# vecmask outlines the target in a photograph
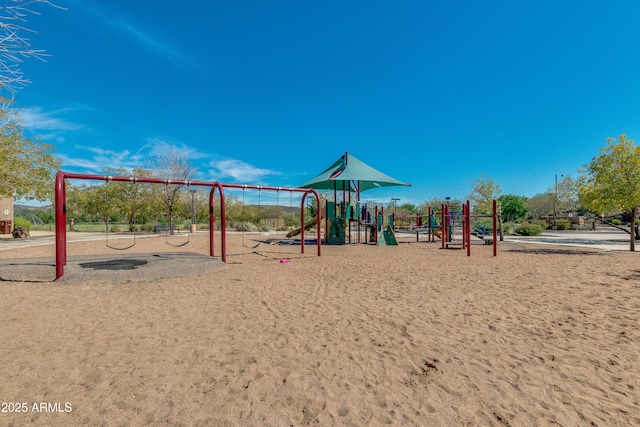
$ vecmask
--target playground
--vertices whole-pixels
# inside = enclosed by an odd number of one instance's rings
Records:
[[[0,392],[7,403],[58,402],[63,411],[1,413],[0,420],[7,425],[310,425],[634,425],[640,423],[638,358],[640,339],[633,326],[640,322],[640,276],[636,254],[525,240],[502,242],[497,256],[495,214],[478,218],[467,204],[434,206],[423,216],[401,217],[360,199],[359,192],[367,187],[367,180],[354,184],[344,166],[359,164],[346,156],[326,172],[333,197],[322,199],[306,185],[294,189],[191,181],[184,185],[205,187],[209,194],[209,229],[171,232],[171,226],[149,233],[72,232],[66,219],[65,176],[57,180],[57,232],[22,242],[0,240],[0,258],[0,341],[6,351],[0,352]],[[269,193],[300,205],[300,221],[287,232],[277,229],[234,231],[226,226],[224,197],[234,192],[244,210],[246,192],[256,192],[261,210]],[[140,184],[130,177],[84,176],[89,179]],[[316,200],[316,215],[304,215],[308,195]]]

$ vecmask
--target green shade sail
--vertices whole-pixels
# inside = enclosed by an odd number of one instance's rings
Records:
[[[348,153],[346,153],[319,175],[303,185],[299,188],[309,188],[319,190],[335,190],[358,191],[358,182],[360,191],[365,191],[370,189],[391,186],[410,186],[410,184],[404,183],[381,172],[375,169]]]

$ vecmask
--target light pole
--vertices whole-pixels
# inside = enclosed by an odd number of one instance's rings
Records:
[[[190,191],[191,195],[191,202],[192,214],[191,229],[195,231],[195,223],[196,219],[195,218],[195,211],[194,198],[196,191],[195,189],[191,189]]]
[[[399,198],[394,198],[390,199],[392,200],[394,208],[394,218],[396,215],[396,202],[401,199]]]
[[[564,175],[562,174],[555,174],[555,187],[554,208],[554,218],[553,225],[554,229],[556,227],[557,213],[558,192],[558,176],[564,177]]]

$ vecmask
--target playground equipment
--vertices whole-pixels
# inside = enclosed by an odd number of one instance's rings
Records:
[[[326,244],[339,244],[352,243],[352,237],[355,233],[357,243],[361,242],[362,231],[370,233],[367,243],[378,243],[378,235],[381,230],[383,220],[380,212],[366,204],[362,205],[360,195],[362,191],[389,186],[407,186],[411,184],[404,183],[381,172],[364,163],[349,153],[346,153],[319,175],[301,186],[301,188],[311,188],[319,190],[333,190],[333,200],[327,202],[326,209],[325,240]],[[341,192],[342,198],[338,198]],[[375,210],[375,216],[371,216]]]
[[[304,226],[304,230],[308,230],[313,227],[317,225],[318,218],[317,216],[313,218]],[[303,228],[299,228],[293,230],[288,233],[287,233],[286,237],[289,238],[296,236],[301,233],[302,229]]]
[[[369,203],[361,204],[357,202],[353,203],[343,195],[343,199],[336,202],[327,200],[325,210],[326,214],[325,243],[331,245],[340,245],[356,243],[375,244],[397,244],[394,233],[391,215],[389,221],[385,227],[384,214],[384,207]]]
[[[317,192],[312,189],[305,189],[293,187],[283,187],[267,186],[253,185],[231,184],[221,184],[222,188],[243,189],[243,198],[245,190],[258,190],[259,200],[259,205],[261,202],[260,195],[262,191],[276,191],[276,200],[279,201],[279,192],[284,191],[289,191],[291,194],[296,193],[302,193],[301,206],[301,215],[300,232],[295,234],[296,235],[300,234],[301,253],[304,253],[305,240],[304,235],[304,231],[309,229],[312,226],[305,225],[305,215],[304,215],[306,199],[309,194],[313,194],[316,198],[318,205],[318,217],[321,218],[320,198]],[[318,256],[320,256],[321,250],[321,241],[322,237],[320,227],[317,231]]]
[[[419,243],[421,235],[427,234],[427,242],[435,242],[435,237],[441,238],[441,227],[437,222],[437,212],[429,206],[427,215],[422,214],[408,215],[393,215],[393,228],[395,233],[410,234],[415,234],[416,238],[416,243]]]
[[[108,178],[105,183],[105,196],[106,200],[107,211],[104,216],[105,220],[105,243],[106,247],[116,250],[126,250],[131,248],[136,245],[136,238],[135,221],[133,226],[133,236],[131,244],[123,247],[118,247],[112,244],[110,244],[109,239],[110,228],[109,225],[109,216],[108,207],[111,207],[109,192],[109,184],[110,180]],[[132,184],[137,187],[137,181],[132,183]],[[138,196],[137,195],[137,188],[134,195]]]
[[[471,218],[492,218],[492,236],[491,240],[487,240],[485,235],[481,236],[484,244],[492,244],[493,248],[493,256],[497,256],[497,200],[492,201],[492,215],[471,215],[470,204],[468,199],[463,206],[463,212],[465,216],[465,220],[463,230],[463,246],[466,246],[467,252],[467,256],[471,256]]]
[[[220,223],[221,245],[221,260],[226,263],[227,252],[226,247],[226,217],[224,188],[238,188],[264,190],[285,190],[281,187],[275,187],[232,184],[222,184],[218,182],[188,181],[135,177],[129,177],[71,173],[60,171],[56,174],[55,185],[55,213],[56,235],[55,241],[56,255],[56,280],[63,276],[65,267],[67,263],[66,228],[67,218],[66,179],[73,179],[109,181],[171,185],[200,186],[209,187],[209,249],[211,258],[215,256],[214,234],[215,228],[214,205],[216,188],[219,192],[221,216]],[[305,246],[304,233],[304,209],[306,198],[309,194],[314,194],[318,203],[318,211],[317,220],[321,221],[320,197],[314,189],[288,188],[287,191],[302,193],[301,236],[301,253],[304,253]],[[317,256],[321,256],[321,231],[318,227],[317,240]]]
[[[497,256],[497,204],[496,199],[492,201],[492,215],[471,215],[470,202],[467,200],[462,206],[461,214],[455,211],[447,204],[442,204],[441,217],[441,232],[443,237],[441,240],[442,249],[458,246],[462,249],[466,249],[467,256],[471,256],[471,222],[472,218],[492,218],[492,236],[490,240],[486,238],[486,233],[481,240],[484,244],[493,244],[493,256]],[[457,219],[461,220],[460,229],[461,227],[461,241],[453,241],[455,222]]]
[[[497,241],[495,237],[497,233],[497,202],[492,200],[492,215],[472,215],[468,199],[461,207],[456,208],[448,204],[442,204],[439,211],[429,207],[427,216],[421,214],[402,216],[391,215],[389,222],[396,233],[416,233],[416,242],[420,242],[420,235],[426,233],[428,237],[428,242],[435,242],[436,237],[440,239],[442,249],[450,249],[455,248],[466,249],[467,257],[471,255],[472,235],[472,221],[481,218],[490,218],[492,222],[492,232],[489,236],[485,227],[479,227],[476,234],[480,235],[478,241],[486,245],[493,244],[493,256],[497,256]],[[459,235],[454,230],[460,230]],[[454,238],[460,235],[460,239]]]
[[[258,239],[258,243],[250,246],[245,243],[245,234],[246,234],[244,229],[243,227],[242,234],[242,245],[250,249],[254,249],[260,246],[260,236]],[[245,186],[243,186],[242,191],[242,206],[243,214],[244,216],[245,204]],[[260,191],[258,191],[258,197],[259,203],[258,201],[259,208],[257,209],[260,209],[260,204],[261,206],[260,199]]]

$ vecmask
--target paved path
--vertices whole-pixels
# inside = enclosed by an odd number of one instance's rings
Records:
[[[16,239],[9,235],[0,235],[0,251],[13,249],[55,244],[55,233],[47,231],[31,231],[29,239]],[[96,240],[105,240],[105,232],[67,232],[67,242],[89,241]],[[109,240],[116,239],[132,239],[131,235],[109,234]],[[150,238],[164,236],[164,234],[137,234],[135,238]]]
[[[629,251],[629,243],[630,235],[616,228],[603,226],[595,230],[548,230],[537,236],[505,236],[505,241],[553,245],[558,245],[584,247],[594,248],[609,251]],[[636,245],[640,248],[640,241],[636,241]]]

